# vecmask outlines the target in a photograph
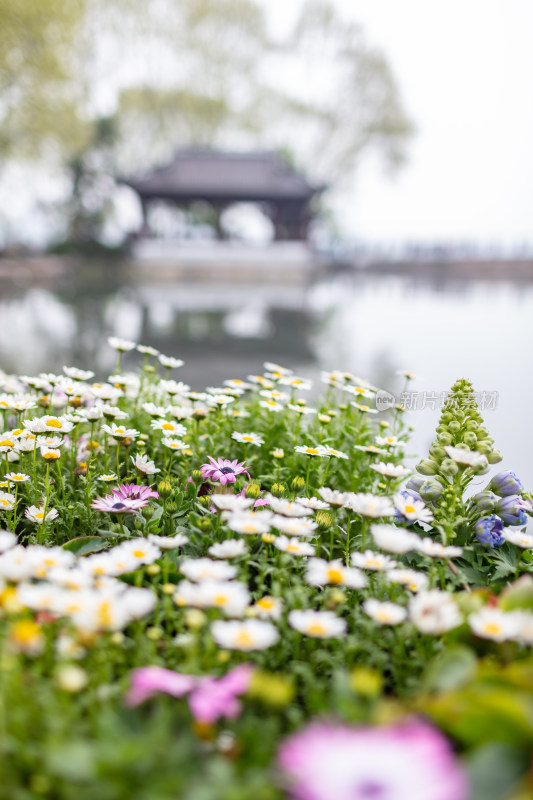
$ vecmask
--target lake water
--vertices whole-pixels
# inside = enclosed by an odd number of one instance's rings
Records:
[[[533,285],[498,282],[432,282],[421,277],[362,274],[322,278],[304,285],[263,283],[183,283],[151,277],[136,278],[118,268],[87,266],[52,279],[25,278],[15,272],[0,279],[0,369],[26,374],[60,370],[63,364],[96,368],[103,378],[114,365],[114,354],[105,343],[111,333],[135,340],[186,360],[178,376],[198,389],[261,370],[264,359],[276,361],[292,368],[298,374],[318,378],[320,369],[344,369],[366,378],[399,396],[404,383],[395,370],[409,369],[419,376],[410,385],[408,421],[416,429],[412,448],[422,454],[430,442],[444,393],[458,376],[471,378],[482,402],[486,422],[504,456],[503,466],[515,469],[533,489],[532,426],[533,375],[529,361],[533,330]]]

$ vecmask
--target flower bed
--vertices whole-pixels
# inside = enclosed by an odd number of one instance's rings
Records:
[[[2,376],[0,457],[5,461],[0,496],[0,637],[0,753],[2,768],[1,797],[24,800],[29,797],[170,800],[272,800],[283,797],[329,800],[524,800],[533,790],[529,769],[533,739],[533,583],[531,572],[533,536],[525,529],[533,504],[514,472],[490,470],[501,458],[477,410],[471,385],[462,379],[451,388],[430,452],[412,471],[405,463],[409,434],[400,405],[379,413],[374,406],[376,387],[346,372],[323,373],[323,394],[306,403],[311,382],[269,362],[263,373],[197,392],[171,376],[183,363],[138,345],[143,358],[136,374],[123,373],[121,361],[134,343],[110,339],[117,353],[116,373],[100,384],[92,372],[66,367],[63,375]]]

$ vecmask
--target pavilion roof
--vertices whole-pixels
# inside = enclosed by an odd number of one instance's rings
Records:
[[[271,151],[247,152],[231,152],[197,148],[177,150],[170,163],[156,167],[141,175],[121,179],[120,182],[130,186],[144,199],[160,198],[182,200],[208,199],[225,201],[292,200],[304,200],[324,190],[324,186],[314,186],[286,160],[278,153]]]

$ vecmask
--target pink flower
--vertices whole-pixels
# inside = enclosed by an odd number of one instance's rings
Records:
[[[112,490],[112,494],[121,499],[136,500],[147,500],[150,498],[159,498],[158,492],[152,490],[151,486],[139,486],[135,484],[121,484]]]
[[[253,671],[252,664],[241,664],[221,678],[201,677],[178,673],[161,667],[151,666],[136,669],[132,673],[131,685],[125,700],[126,704],[131,707],[139,704],[157,692],[163,692],[179,698],[189,693],[188,703],[192,714],[196,721],[212,724],[222,717],[231,718],[237,717],[241,710],[241,704],[237,698],[247,691]]]
[[[424,722],[416,720],[408,721],[387,727],[361,728],[332,723],[314,723],[286,739],[279,752],[279,764],[289,780],[293,799],[301,800],[465,800],[468,794],[468,785],[465,773],[454,757],[450,744],[442,733]]]
[[[220,458],[216,460],[212,457],[208,456],[210,463],[201,465],[200,470],[203,477],[208,478],[214,481],[219,481],[223,486],[227,483],[235,483],[236,476],[243,473],[250,479],[249,474],[244,467],[244,462],[232,461]]]
[[[91,505],[93,509],[109,513],[135,513],[148,504],[149,500],[133,499],[127,499],[115,494],[107,495],[103,498],[96,498]]]

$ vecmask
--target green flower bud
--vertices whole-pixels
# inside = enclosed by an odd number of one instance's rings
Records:
[[[439,461],[446,457],[446,452],[444,448],[433,442],[429,449],[429,453],[432,458]]]
[[[487,442],[482,442],[477,444],[476,449],[480,454],[488,455],[492,450],[492,445]]]
[[[457,464],[451,459],[447,458],[442,461],[440,466],[440,470],[442,474],[447,475],[454,475],[458,473],[459,468]]]
[[[475,433],[471,431],[467,431],[464,435],[463,438],[463,442],[472,448],[476,448],[475,447],[477,443],[477,437]]]
[[[323,530],[329,529],[333,523],[334,518],[331,512],[323,510],[319,510],[316,515],[316,521],[320,529]]]
[[[461,426],[459,422],[455,419],[451,419],[453,420],[448,423],[448,426],[449,430],[455,433],[456,433],[460,430]]]
[[[291,485],[292,489],[296,492],[298,492],[304,489],[306,483],[305,479],[301,476],[295,476],[292,480]]]
[[[211,499],[209,495],[204,495],[198,498],[198,503],[204,507],[209,508],[211,505]]]
[[[172,491],[172,486],[170,482],[166,480],[161,480],[158,485],[158,492],[161,497],[165,497],[170,495]]]
[[[156,563],[154,563],[147,566],[146,569],[147,574],[151,576],[155,576],[159,574],[161,571],[161,567]]]
[[[493,450],[487,454],[487,457],[488,463],[492,465],[498,463],[502,460],[503,457],[500,451],[496,450]]]
[[[285,491],[285,487],[284,485],[279,483],[274,483],[271,489],[271,493],[276,497],[282,497]]]
[[[211,525],[211,518],[208,516],[204,517],[202,517],[197,523],[199,528],[202,530],[206,530],[210,529]]]
[[[151,627],[147,629],[146,634],[147,638],[153,641],[157,641],[161,639],[165,632],[159,627]]]
[[[193,470],[192,474],[192,478],[195,483],[202,483],[204,479],[201,471],[199,470]]]
[[[434,475],[438,472],[439,466],[435,461],[428,459],[424,459],[416,465],[416,469],[420,474],[425,475]]]
[[[383,429],[390,427],[390,423],[385,420],[381,420],[379,423],[380,427]]]
[[[447,445],[451,445],[453,441],[453,437],[451,435],[448,431],[444,431],[437,434],[437,441],[443,446]]]
[[[258,499],[260,492],[260,486],[255,483],[249,483],[246,488],[245,493],[245,497],[251,499]]]

